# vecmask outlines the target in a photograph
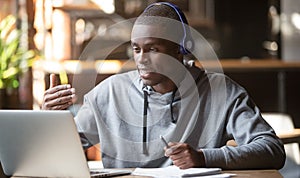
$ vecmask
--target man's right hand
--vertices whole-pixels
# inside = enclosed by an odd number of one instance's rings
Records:
[[[56,76],[54,74],[50,74],[50,85],[49,89],[45,91],[42,105],[42,109],[45,110],[62,110],[67,108],[75,102],[76,98],[75,93],[75,89],[70,87],[72,86],[70,84],[58,85],[57,84]]]

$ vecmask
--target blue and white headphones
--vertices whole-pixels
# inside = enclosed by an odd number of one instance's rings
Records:
[[[170,7],[175,11],[179,18],[182,24],[182,26],[184,34],[182,39],[180,43],[180,53],[185,55],[190,53],[190,50],[191,52],[194,46],[194,43],[192,39],[191,38],[190,32],[188,28],[188,23],[186,18],[182,11],[175,5],[171,3],[167,2],[156,2],[158,3],[154,3],[148,6],[144,11],[145,12],[150,8],[156,5],[166,5]]]

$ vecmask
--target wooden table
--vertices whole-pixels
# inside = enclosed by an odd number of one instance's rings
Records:
[[[228,173],[235,174],[237,175],[231,177],[235,178],[283,178],[283,177],[279,172],[278,170],[232,170],[228,171],[223,171],[223,173]],[[116,177],[125,178],[149,178],[146,176],[140,176],[128,175],[126,176],[118,176]]]
[[[280,171],[271,169],[269,170],[231,170],[221,171],[224,173],[229,173],[236,174],[233,178],[269,178],[280,178],[284,177],[278,172]],[[125,176],[117,176],[115,177],[126,178],[145,178],[148,176],[141,176],[127,175]],[[7,175],[6,177],[3,173],[1,168],[0,171],[0,178],[7,178]],[[20,178],[19,176],[18,178]]]
[[[297,128],[293,130],[294,131],[290,133],[280,134],[278,135],[281,140],[282,140],[284,144],[293,143],[300,143],[300,128]]]
[[[295,129],[291,132],[282,134],[278,134],[278,136],[282,141],[284,144],[293,143],[299,143],[300,145],[300,128],[297,128]],[[233,146],[237,146],[237,143],[233,140],[229,140],[226,145]]]
[[[278,170],[240,170],[238,171],[222,171],[225,173],[232,173],[237,175],[235,176],[232,177],[234,178],[247,178],[245,177],[252,178],[281,178],[283,177],[279,172]]]

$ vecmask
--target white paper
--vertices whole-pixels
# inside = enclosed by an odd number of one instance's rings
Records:
[[[200,176],[213,175],[220,174],[221,172],[221,168],[197,168],[181,169],[176,166],[167,166],[169,167],[161,168],[136,168],[132,173],[132,175],[153,176],[152,177],[170,177],[174,178],[183,177],[191,177]]]

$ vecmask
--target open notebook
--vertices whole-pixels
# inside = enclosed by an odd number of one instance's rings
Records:
[[[230,177],[234,174],[225,174],[221,172],[221,168],[197,168],[181,169],[176,166],[172,165],[167,167],[161,168],[136,168],[132,173],[133,175],[146,176],[154,177],[158,178],[173,177],[171,178],[191,177],[207,177],[226,178]]]
[[[103,169],[95,171],[91,176],[86,159],[75,124],[72,114],[68,111],[48,111],[26,110],[0,110],[0,159],[4,174],[10,176],[35,177],[78,177],[82,178],[89,177],[102,177],[115,175],[130,174],[130,170],[121,170]]]

